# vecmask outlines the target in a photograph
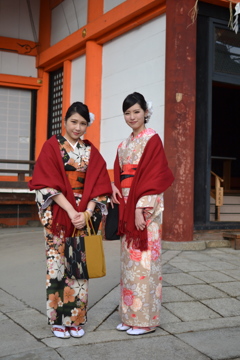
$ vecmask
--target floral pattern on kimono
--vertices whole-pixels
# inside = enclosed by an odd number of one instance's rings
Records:
[[[121,297],[119,310],[122,322],[130,326],[147,327],[154,327],[159,325],[160,319],[160,312],[162,296],[161,242],[162,232],[162,213],[164,209],[163,198],[163,194],[158,194],[144,196],[138,200],[136,207],[144,209],[144,215],[147,223],[148,247],[148,251],[142,251],[132,248],[131,243],[128,249],[124,234],[121,240]],[[148,141],[156,132],[151,129],[144,129],[135,139],[132,135],[119,145],[118,151],[120,166],[127,164],[138,164]],[[122,192],[126,203],[127,201],[130,189],[123,187]]]
[[[64,254],[65,244],[64,230],[57,236],[53,235],[51,230],[52,220],[52,197],[60,193],[57,189],[45,188],[36,191],[36,201],[38,206],[40,219],[44,228],[45,243],[47,268],[46,281],[47,303],[47,310],[48,324],[55,325],[63,325],[67,326],[83,324],[87,321],[88,289],[88,280],[82,279],[73,280],[66,277],[64,273],[65,265],[65,258]],[[92,146],[84,144],[80,139],[73,148],[64,137],[59,135],[57,137],[65,171],[77,171],[86,172],[88,165]],[[96,207],[92,216],[93,227],[97,231],[103,214],[107,214],[107,195],[91,199],[96,202]],[[76,204],[80,203],[82,196],[80,193],[74,193]],[[82,231],[82,235],[86,234],[86,227]]]

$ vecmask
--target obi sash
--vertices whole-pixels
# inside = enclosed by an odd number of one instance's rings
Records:
[[[66,171],[66,174],[70,183],[71,186],[74,193],[78,193],[83,194],[84,184],[85,180],[86,172],[74,171]]]
[[[138,164],[124,164],[126,165],[122,165],[122,170],[120,175],[121,187],[124,188],[130,188],[132,184],[133,179],[137,169]]]

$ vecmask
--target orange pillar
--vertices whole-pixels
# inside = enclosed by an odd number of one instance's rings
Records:
[[[64,118],[67,110],[70,105],[71,85],[71,71],[72,65],[71,61],[68,60],[64,62],[63,67],[63,91],[62,110],[62,131],[66,131],[64,129]]]
[[[166,77],[165,82],[166,86],[165,99],[165,128],[164,145],[170,168],[174,171],[175,180],[172,186],[165,192],[165,206],[163,226],[163,239],[171,241],[193,241],[194,212],[194,173],[195,117],[196,95],[196,22],[192,23],[189,13],[195,4],[196,0],[168,0],[166,10]]]
[[[95,116],[95,120],[91,126],[87,128],[86,139],[89,139],[99,150],[100,144],[100,134],[101,112],[101,92],[102,70],[102,46],[93,41],[88,41],[86,44],[86,64],[85,87],[85,102],[89,109]]]
[[[99,17],[103,14],[104,0],[88,0],[88,16],[87,20],[88,24],[89,22],[93,21]]]
[[[36,123],[36,133],[35,154],[35,158],[36,160],[41,150],[43,143],[46,141],[47,137],[48,114],[48,104],[49,82],[49,75],[47,72],[43,72],[42,79],[42,87],[38,90],[37,99]]]
[[[49,75],[46,71],[45,73],[42,68],[38,68],[38,77],[41,78],[42,84],[41,88],[38,90],[37,97],[36,121],[35,134],[36,139],[35,144],[35,158],[36,160],[41,150],[43,144],[47,139],[48,113],[48,106],[49,84]],[[40,7],[39,30],[39,46],[37,49],[38,53],[39,53],[45,50],[50,46],[51,26],[51,12],[49,0],[40,0]],[[38,66],[38,60],[39,62],[38,55],[36,61],[36,66]]]
[[[45,50],[50,46],[51,26],[51,11],[50,7],[49,2],[48,0],[41,0],[40,3],[40,9],[39,28],[39,52],[41,52]]]

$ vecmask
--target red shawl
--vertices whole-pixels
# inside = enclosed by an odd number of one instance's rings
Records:
[[[100,153],[90,141],[84,139],[84,143],[91,145],[91,150],[89,163],[86,175],[83,194],[79,206],[77,206],[71,186],[65,172],[62,158],[60,153],[59,144],[55,135],[48,140],[44,144],[35,166],[32,179],[28,183],[30,190],[37,190],[48,187],[61,191],[63,194],[78,212],[85,211],[89,201],[98,196],[105,195],[111,196],[112,190],[109,176],[106,168],[106,164]],[[73,230],[73,226],[68,216],[67,212],[55,203],[54,202],[53,211],[52,232],[57,235],[61,229],[65,229],[65,236],[71,236]]]
[[[147,228],[138,231],[135,226],[135,211],[136,205],[139,199],[146,195],[162,194],[174,181],[174,177],[170,169],[169,169],[162,142],[158,134],[156,134],[151,137],[147,143],[137,168],[130,190],[126,205],[123,198],[119,198],[120,203],[119,222],[119,226],[118,230],[120,235],[126,234],[126,239],[128,246],[133,239],[133,245],[136,249],[147,250],[148,246],[147,241]],[[121,193],[120,174],[121,171],[119,163],[118,152],[116,158],[114,165],[114,176],[115,184]]]

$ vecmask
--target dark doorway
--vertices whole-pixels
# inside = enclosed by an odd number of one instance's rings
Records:
[[[212,163],[211,168],[216,174],[225,179],[223,183],[224,193],[240,193],[240,141],[239,137],[240,123],[240,87],[223,84],[214,82],[212,90],[212,140],[211,153]]]
[[[223,179],[223,195],[238,196],[240,193],[240,150],[238,133],[240,117],[240,33],[236,34],[228,28],[229,16],[229,9],[200,2],[198,15],[197,48],[197,87],[196,110],[195,155],[195,167],[194,172],[195,178],[194,201],[194,230],[229,229],[240,229],[240,211],[234,216],[230,212],[229,216],[220,216],[220,220],[216,221],[216,212],[212,211],[213,207],[217,208],[216,203],[217,193],[215,185],[217,176],[211,174],[213,172]],[[215,198],[213,202],[214,189],[215,190]],[[238,199],[240,206],[240,195]]]

